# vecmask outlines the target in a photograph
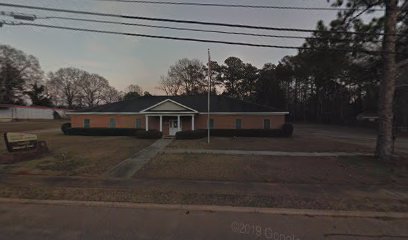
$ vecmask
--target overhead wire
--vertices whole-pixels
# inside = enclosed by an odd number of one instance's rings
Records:
[[[374,35],[371,33],[364,32],[346,31],[338,31],[334,32],[325,30],[316,30],[308,29],[290,28],[274,27],[238,24],[225,23],[213,22],[200,21],[192,20],[186,20],[163,18],[159,18],[138,16],[117,14],[106,13],[87,11],[82,11],[66,9],[56,8],[43,7],[24,5],[18,4],[0,3],[0,6],[29,9],[58,12],[99,16],[119,18],[130,19],[134,19],[150,21],[170,22],[175,23],[192,24],[214,26],[230,27],[239,28],[255,29],[262,30],[284,31],[297,32],[303,32],[314,33],[318,32],[325,33],[331,32],[332,33],[357,34],[368,35]],[[386,35],[383,33],[374,33],[380,36]]]
[[[257,33],[239,32],[229,31],[213,30],[192,28],[176,27],[157,25],[145,24],[124,22],[104,20],[91,19],[85,18],[63,17],[59,16],[42,16],[32,15],[36,19],[45,19],[43,20],[55,19],[75,21],[92,22],[96,23],[113,24],[142,27],[150,28],[165,29],[183,31],[201,32],[208,33],[215,33],[231,35],[254,36],[258,37],[273,38],[301,39],[327,40],[346,41],[353,41],[350,39],[345,39],[330,37],[295,36],[283,35],[261,34]],[[24,13],[19,13],[0,11],[0,15],[8,16],[12,17],[16,14],[20,14],[24,15]],[[371,40],[374,42],[381,42],[376,40]]]
[[[207,7],[211,7],[234,8],[243,8],[262,9],[266,9],[289,10],[297,10],[318,11],[332,11],[347,10],[351,10],[351,8],[333,7],[306,7],[284,6],[261,5],[239,4],[235,4],[213,3],[204,3],[190,2],[168,1],[157,1],[135,0],[93,0],[95,1],[108,2],[131,3],[138,4],[161,5],[179,5],[184,6]],[[377,8],[373,11],[385,11],[381,8]]]
[[[309,50],[316,49],[311,47],[305,47],[285,46],[265,44],[259,44],[244,42],[236,42],[216,40],[193,38],[177,37],[158,35],[142,34],[138,33],[122,32],[102,30],[83,28],[50,25],[44,24],[31,23],[19,22],[11,22],[1,21],[4,25],[21,26],[32,26],[37,27],[59,29],[77,31],[88,32],[101,33],[119,35],[129,36],[150,38],[161,39],[176,40],[181,41],[200,42],[233,45],[247,46],[254,47],[271,48],[284,49],[288,49]],[[384,51],[369,50],[346,48],[327,48],[326,50],[330,51],[351,52],[355,52],[378,53],[384,53]]]

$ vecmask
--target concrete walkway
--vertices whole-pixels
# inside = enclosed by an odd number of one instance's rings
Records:
[[[172,139],[159,139],[154,143],[138,152],[134,156],[123,161],[116,166],[106,174],[110,177],[119,178],[130,178],[140,169],[152,158],[165,148],[166,146],[172,142]]]
[[[373,156],[373,154],[367,153],[362,153],[352,152],[348,153],[344,152],[290,152],[268,151],[256,151],[234,150],[225,150],[203,149],[166,149],[162,152],[169,153],[175,153],[198,154],[213,154],[236,155],[248,155],[271,156],[278,156],[301,157],[328,157],[351,156]]]

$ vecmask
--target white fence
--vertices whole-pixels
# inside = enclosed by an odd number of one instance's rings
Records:
[[[22,120],[37,119],[54,119],[55,117],[54,111],[55,112],[62,118],[66,118],[66,110],[64,109],[60,109],[44,108],[30,107],[12,106],[10,107],[1,107],[0,110],[0,121]]]

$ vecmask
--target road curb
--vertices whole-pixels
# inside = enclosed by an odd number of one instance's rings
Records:
[[[72,206],[97,207],[126,208],[151,209],[162,210],[181,210],[196,211],[219,212],[248,213],[256,213],[278,215],[307,216],[345,217],[372,218],[383,218],[404,219],[408,219],[408,212],[384,212],[362,211],[321,210],[307,209],[297,209],[275,208],[240,207],[211,205],[194,205],[172,204],[162,204],[140,203],[114,202],[82,201],[60,200],[48,200],[26,199],[0,198],[0,203],[49,205]]]

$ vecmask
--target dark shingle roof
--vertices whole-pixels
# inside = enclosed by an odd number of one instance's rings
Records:
[[[81,110],[76,112],[139,112],[163,101],[167,99],[170,99],[199,112],[207,112],[207,95],[199,95],[197,96],[145,96],[129,100],[100,106]],[[211,112],[281,112],[280,110],[267,106],[247,102],[225,96],[211,96]]]

